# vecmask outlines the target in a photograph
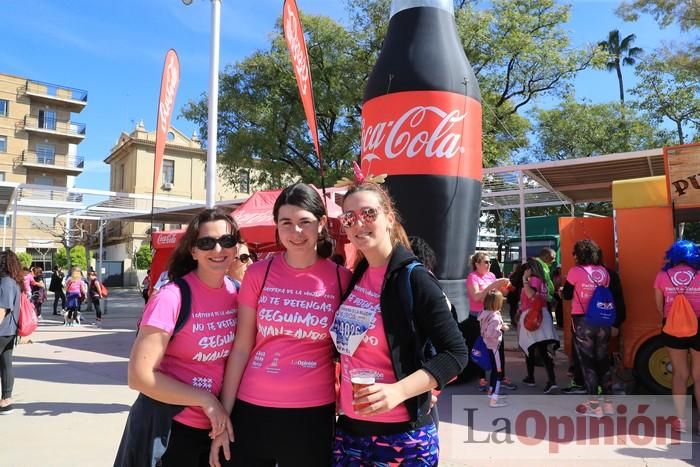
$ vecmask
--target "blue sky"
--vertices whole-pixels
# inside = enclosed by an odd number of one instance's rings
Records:
[[[179,0],[124,0],[116,1],[74,0],[70,2],[51,0],[2,0],[3,45],[0,49],[0,72],[87,90],[89,94],[88,107],[72,119],[87,125],[87,138],[79,147],[79,152],[86,160],[86,170],[77,180],[77,187],[108,189],[109,167],[102,162],[123,130],[129,132],[141,118],[149,130],[153,130],[164,57],[169,47],[177,50],[181,65],[181,80],[176,102],[177,116],[184,104],[206,92],[208,84],[211,9],[209,0],[196,0],[188,7]],[[282,0],[222,0],[220,70],[258,49],[267,49],[275,21],[281,12]],[[578,46],[607,38],[607,32],[618,27],[623,35],[637,33],[636,45],[650,51],[664,42],[677,39],[680,32],[674,27],[662,31],[650,17],[644,16],[636,23],[625,23],[613,13],[619,1],[591,0],[572,2],[572,18],[567,27],[572,33],[572,45]],[[601,71],[585,71],[575,81],[577,96],[597,103],[618,99],[616,75]],[[305,13],[324,14],[340,21],[346,21],[345,4],[339,0],[296,0]],[[193,133],[194,125],[181,118],[174,118],[172,125],[189,135]],[[623,70],[626,90],[635,85],[632,69]]]

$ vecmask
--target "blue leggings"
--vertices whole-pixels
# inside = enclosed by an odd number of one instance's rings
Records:
[[[414,467],[425,466],[438,466],[439,442],[437,430],[434,423],[411,431],[397,434],[377,436],[373,435],[363,436],[351,435],[337,426],[333,452],[335,467],[370,467],[410,466]]]

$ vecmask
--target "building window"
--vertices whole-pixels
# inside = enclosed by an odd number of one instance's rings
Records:
[[[165,230],[165,224],[163,223],[153,223],[152,225],[152,229],[148,229],[150,230],[146,232],[148,233],[157,232],[161,232]]]
[[[164,184],[168,183],[173,184],[174,182],[174,160],[163,160],[162,175],[162,179]]]
[[[41,164],[46,164],[53,165],[55,162],[55,146],[50,144],[37,144],[36,146],[37,162]]]
[[[0,216],[0,227],[4,226],[5,227],[11,227],[12,225],[12,216],[10,215],[6,215],[4,216]]]
[[[238,191],[242,193],[250,193],[250,172],[247,170],[240,170],[238,173]]]
[[[54,184],[54,178],[49,176],[35,176],[33,182],[35,184],[40,185],[53,186]]]
[[[0,136],[0,152],[7,152],[7,137],[5,136]]]
[[[0,116],[4,116],[4,117],[8,116],[9,112],[9,101],[4,99],[0,99]]]
[[[6,179],[6,172],[0,172],[0,182],[4,182]]]
[[[51,130],[56,130],[56,122],[57,120],[55,111],[49,110],[39,109],[38,120],[39,128]]]
[[[172,132],[168,132],[167,135],[167,141],[172,142],[175,138],[175,134]]]
[[[119,190],[124,190],[125,169],[125,165],[122,163],[117,167],[116,182],[116,188]]]

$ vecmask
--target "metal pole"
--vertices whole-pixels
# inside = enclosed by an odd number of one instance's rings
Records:
[[[525,263],[527,259],[526,240],[526,234],[527,236],[526,227],[525,209],[524,202],[525,204],[524,193],[524,176],[522,171],[518,171],[519,197],[520,220],[521,242],[521,263]]]
[[[7,216],[5,213],[3,216],[3,244],[2,246],[3,252],[6,248],[6,230]]]
[[[17,195],[14,200],[14,203],[12,219],[13,224],[12,229],[13,229],[12,234],[12,252],[16,252],[17,221],[18,203],[19,196]]]
[[[103,238],[104,224],[104,220],[100,220],[99,227],[99,245],[98,268],[97,275],[99,283],[102,283],[102,272],[103,250]]]
[[[210,75],[208,105],[208,138],[207,159],[206,182],[206,204],[208,208],[213,208],[216,200],[216,178],[217,137],[218,98],[219,45],[220,27],[220,14],[221,0],[212,0],[210,59]]]

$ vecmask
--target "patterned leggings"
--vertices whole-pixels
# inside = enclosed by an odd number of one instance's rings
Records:
[[[438,466],[439,448],[439,443],[436,425],[432,424],[427,426],[399,434],[376,436],[356,436],[337,428],[333,451],[335,467],[386,467],[403,466],[407,467]]]
[[[588,395],[598,395],[598,387],[600,386],[604,395],[612,394],[612,372],[608,350],[611,328],[587,324],[583,315],[573,316],[574,338],[575,350],[579,359]]]

